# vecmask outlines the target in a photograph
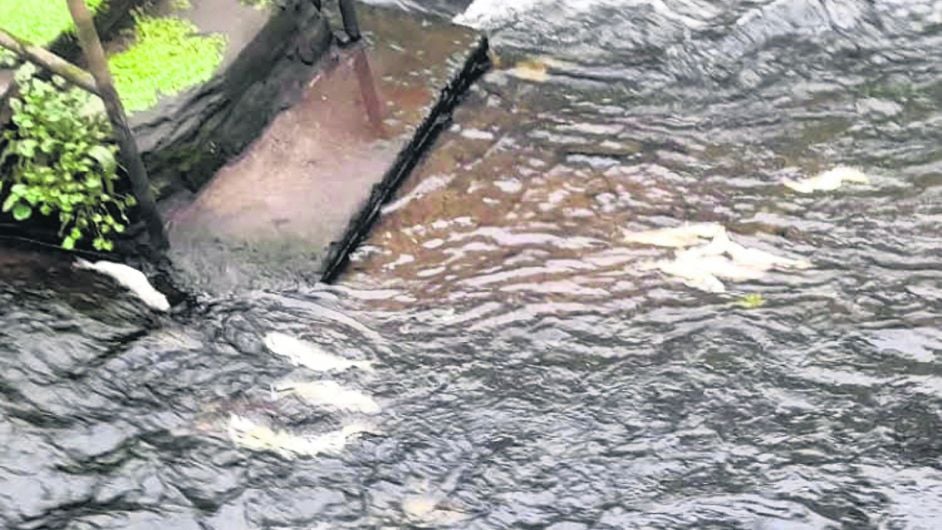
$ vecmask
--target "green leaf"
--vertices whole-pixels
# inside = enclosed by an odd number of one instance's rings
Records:
[[[62,248],[68,250],[74,250],[76,241],[72,238],[71,237],[67,237],[63,240],[62,244]]]
[[[2,212],[9,212],[19,200],[19,197],[11,194],[4,202],[2,206]]]
[[[25,158],[34,158],[36,149],[38,146],[38,141],[30,139],[25,139],[17,143],[16,150],[18,155]]]
[[[91,175],[86,178],[85,184],[86,188],[91,189],[89,190],[100,189],[102,186],[102,182],[101,178],[97,175]]]
[[[113,152],[103,145],[95,145],[88,151],[88,155],[97,161],[107,174],[113,173],[117,169],[117,164]]]
[[[31,217],[32,213],[32,208],[24,203],[19,203],[13,207],[12,212],[14,219],[18,221],[23,221]]]

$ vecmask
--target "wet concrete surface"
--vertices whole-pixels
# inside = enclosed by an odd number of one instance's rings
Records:
[[[358,10],[366,42],[354,48],[335,52],[309,87],[301,102],[278,116],[260,139],[239,159],[224,167],[191,203],[175,209],[169,215],[176,261],[203,289],[224,290],[258,281],[262,263],[267,266],[273,258],[283,263],[288,274],[311,279],[321,268],[330,244],[342,237],[351,218],[355,216],[422,123],[448,79],[478,36],[472,30],[393,11],[363,6]]]

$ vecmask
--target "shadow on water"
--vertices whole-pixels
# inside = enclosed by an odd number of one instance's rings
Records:
[[[190,316],[154,317],[110,285],[36,255],[4,254],[1,274],[0,517],[8,528],[711,528],[934,528],[942,517],[942,364],[941,272],[942,185],[940,11],[932,1],[799,1],[599,0],[584,2],[520,2],[509,14],[487,9],[477,22],[493,30],[500,64],[472,92],[452,126],[393,203],[339,285],[245,292],[203,302]],[[381,407],[369,430],[338,453],[301,459],[233,446],[225,423],[233,413],[289,432],[327,433],[347,423],[352,415],[271,397],[270,384],[314,375],[268,352],[262,338],[273,330],[308,340],[337,355],[374,360],[375,372],[347,371],[329,377],[372,396]],[[813,268],[727,282],[725,294],[694,290],[651,267],[673,251],[625,242],[623,234],[687,222],[719,223],[744,245],[810,260]],[[801,196],[781,183],[842,164],[859,167],[871,183]],[[742,304],[747,294],[761,295],[762,304]]]

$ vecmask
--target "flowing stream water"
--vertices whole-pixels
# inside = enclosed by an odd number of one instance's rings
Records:
[[[19,253],[0,259],[0,520],[2,528],[137,529],[487,528],[622,529],[938,528],[942,519],[942,50],[942,2],[909,0],[595,0],[477,2],[464,19],[491,32],[498,65],[472,91],[449,130],[414,174],[337,286],[310,285],[206,297],[169,317],[152,313],[106,281],[48,255]],[[657,269],[675,251],[627,241],[625,233],[713,222],[742,245],[809,262],[807,268],[722,280],[723,291],[708,292]],[[323,375],[270,351],[272,332],[314,343],[326,352],[373,365]],[[313,405],[275,386],[329,378],[378,404],[342,411]],[[870,181],[803,195],[782,184],[843,165],[867,173]],[[314,455],[269,449],[289,433],[309,441],[355,423],[364,427],[343,446]],[[464,13],[468,2],[404,0],[385,2],[449,17]]]

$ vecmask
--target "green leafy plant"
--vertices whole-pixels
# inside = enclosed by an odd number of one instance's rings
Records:
[[[48,45],[62,34],[73,29],[73,23],[65,0],[0,0],[0,27],[10,33],[35,45],[42,46]],[[89,9],[95,12],[104,4],[104,0],[86,0]]]
[[[4,48],[0,48],[0,68],[12,68],[18,64],[18,59],[17,55],[10,51]]]
[[[227,40],[221,35],[199,35],[199,28],[185,20],[173,17],[153,17],[138,14],[136,18],[136,40],[128,49],[109,58],[109,66],[114,78],[116,87],[127,111],[132,112],[145,110],[154,106],[161,95],[172,95],[210,79],[222,60]]]
[[[11,100],[13,128],[3,133],[4,145],[0,151],[0,168],[10,164],[12,170],[0,176],[0,197],[9,183],[8,194],[2,205],[2,211],[11,213],[16,221],[25,221],[37,213],[46,216],[58,215],[63,248],[72,249],[82,238],[91,237],[94,249],[109,251],[113,249],[112,234],[124,232],[128,221],[126,210],[135,204],[133,197],[118,193],[114,187],[118,180],[117,147],[110,142],[111,129],[97,102],[87,92],[67,87],[63,79],[54,77],[50,83],[37,77],[35,66],[25,65],[17,71],[16,80],[21,93]]]

